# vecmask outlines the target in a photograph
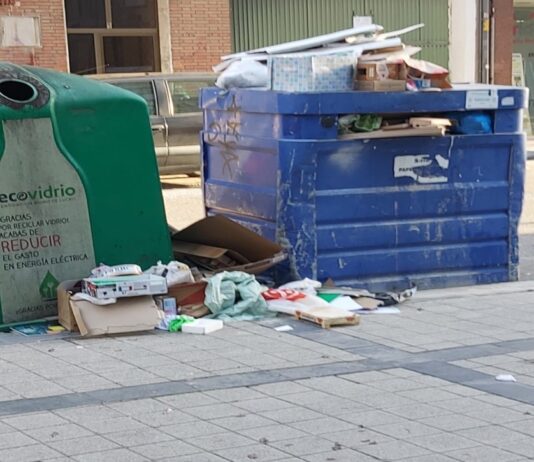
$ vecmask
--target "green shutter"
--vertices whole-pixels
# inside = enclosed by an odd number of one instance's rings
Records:
[[[425,24],[425,28],[403,36],[405,43],[423,48],[422,52],[416,56],[448,67],[449,27],[448,0],[231,0],[233,48],[236,52],[327,33],[346,28],[352,27],[352,19],[353,15],[372,16],[375,23],[383,25],[387,31],[399,29],[421,22]]]

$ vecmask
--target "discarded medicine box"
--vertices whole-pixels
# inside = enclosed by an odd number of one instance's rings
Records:
[[[143,274],[134,276],[123,276],[112,278],[87,278],[83,280],[82,285],[83,292],[97,299],[106,299],[128,297],[133,297],[147,295],[158,295],[167,293],[167,288],[166,279],[160,276]]]

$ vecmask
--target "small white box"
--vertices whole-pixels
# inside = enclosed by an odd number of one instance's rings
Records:
[[[201,319],[203,318],[195,320],[194,322],[184,324],[182,327],[182,332],[196,334],[208,334],[214,332],[223,328],[223,321],[219,320],[209,319]]]

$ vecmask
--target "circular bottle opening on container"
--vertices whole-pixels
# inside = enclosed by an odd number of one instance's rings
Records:
[[[37,89],[29,83],[22,80],[14,79],[8,79],[0,81],[0,95],[9,100],[18,103],[29,103],[36,99],[38,94]]]

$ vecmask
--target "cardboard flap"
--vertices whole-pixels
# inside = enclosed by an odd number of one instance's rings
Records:
[[[172,244],[173,250],[176,253],[191,255],[204,258],[215,259],[221,258],[227,251],[227,249],[207,245],[188,242],[174,240]]]
[[[178,241],[211,246],[231,250],[245,257],[251,262],[265,260],[282,251],[282,247],[275,243],[264,238],[233,221],[221,215],[218,215],[205,218],[178,232],[172,235],[175,243]]]

